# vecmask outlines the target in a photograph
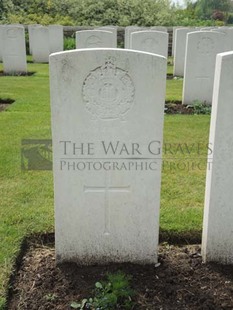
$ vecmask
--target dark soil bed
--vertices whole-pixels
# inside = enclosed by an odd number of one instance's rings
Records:
[[[0,112],[4,111],[6,108],[14,102],[14,100],[10,99],[1,99],[0,97]]]
[[[35,74],[37,72],[22,72],[9,74],[3,72],[5,71],[0,71],[0,77],[3,76],[31,76]]]
[[[165,113],[168,114],[194,114],[194,108],[190,106],[184,105],[183,105],[181,101],[177,101],[169,102],[171,101],[166,101],[165,104]]]
[[[159,251],[159,266],[149,265],[144,266],[129,264],[113,264],[105,266],[97,266],[81,267],[74,264],[64,264],[57,267],[55,263],[55,251],[53,245],[30,244],[28,252],[24,256],[22,260],[21,266],[16,275],[12,288],[12,292],[8,309],[26,310],[53,309],[71,309],[70,305],[72,301],[79,301],[84,298],[93,296],[92,292],[96,282],[104,280],[107,272],[115,272],[119,270],[132,276],[131,285],[136,293],[134,298],[135,306],[131,309],[142,309],[147,310],[157,309],[164,310],[177,309],[210,310],[233,309],[233,266],[222,266],[214,264],[203,264],[201,258],[199,245],[173,246],[166,244],[161,245]]]

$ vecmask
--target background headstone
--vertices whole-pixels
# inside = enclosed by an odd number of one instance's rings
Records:
[[[233,27],[218,27],[220,28],[216,28],[210,31],[215,31],[223,33],[225,36],[225,49],[226,53],[228,51],[233,51]]]
[[[53,153],[55,192],[55,212],[56,256],[58,262],[69,261],[85,264],[117,262],[156,263],[158,242],[161,172],[161,155],[159,151],[162,145],[166,74],[166,59],[161,56],[120,49],[88,49],[65,52],[50,56],[50,67],[52,118]]]
[[[96,29],[101,30],[109,31],[113,33],[115,38],[115,45],[117,48],[117,37],[118,27],[116,26],[103,26]]]
[[[144,27],[134,26],[129,26],[125,27],[124,45],[125,50],[130,48],[130,41],[131,33],[133,32],[146,30],[148,29]]]
[[[200,28],[200,31],[211,31],[217,29],[217,27],[204,27]]]
[[[50,25],[48,26],[49,30],[49,39],[50,49],[49,47],[50,53],[53,53],[63,51],[64,47],[63,30],[63,26],[59,25]]]
[[[26,49],[25,34],[24,27],[22,26],[17,26],[9,25],[11,26],[7,26],[3,27],[3,67],[4,73],[10,74],[19,73],[23,73],[27,72]]]
[[[233,207],[232,209],[233,193],[232,187],[233,181],[233,124],[232,120],[233,110],[232,100],[233,96],[233,52],[228,52],[217,55],[214,86],[213,100],[210,131],[209,141],[212,151],[209,155],[207,170],[205,202],[202,243],[202,255],[204,262],[209,262],[213,261],[223,264],[233,264]]]
[[[33,41],[32,28],[38,27],[42,26],[38,24],[31,24],[33,25],[28,25],[28,29],[29,43],[29,53],[32,54],[33,45]]]
[[[185,54],[186,49],[187,35],[188,33],[196,31],[199,31],[199,29],[191,28],[179,28],[174,32],[176,33],[175,38],[175,43],[174,58],[174,62],[173,75],[176,76],[183,77],[184,75]]]
[[[154,26],[150,27],[150,30],[160,31],[163,32],[167,32],[167,28],[162,26]]]
[[[4,31],[3,33],[4,29],[4,25],[0,25],[0,61],[2,61],[3,51],[3,37]]]
[[[224,46],[225,41],[224,34],[216,32],[212,32],[208,31],[207,32],[199,31],[200,32],[189,33],[188,35],[186,53],[185,67],[185,71],[183,87],[183,95],[182,104],[192,104],[196,100],[210,104],[212,100],[213,87],[215,67],[216,55],[221,52],[224,51],[225,45]]]
[[[175,47],[176,39],[176,29],[182,28],[184,27],[178,26],[174,27],[173,28],[172,32],[173,30],[172,38],[172,55],[170,56],[174,56]]]
[[[168,33],[159,31],[138,31],[140,32],[135,32],[131,33],[130,48],[130,49],[147,52],[157,54],[166,57],[168,56]]]
[[[91,48],[115,48],[116,46],[116,38],[113,32],[112,31],[98,30],[85,30],[83,31],[77,31],[76,34],[76,49]]]
[[[39,63],[47,63],[49,60],[50,49],[49,40],[49,31],[48,27],[40,26],[41,27],[36,27],[32,28],[33,43],[32,50],[33,61]]]

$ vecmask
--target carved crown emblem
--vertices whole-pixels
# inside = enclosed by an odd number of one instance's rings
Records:
[[[109,57],[101,67],[98,67],[90,72],[84,81],[82,90],[83,100],[88,111],[92,116],[92,118],[97,119],[96,118],[109,120],[113,119],[124,118],[125,114],[130,110],[133,105],[135,90],[132,80],[128,74],[128,72],[115,66],[115,58]]]

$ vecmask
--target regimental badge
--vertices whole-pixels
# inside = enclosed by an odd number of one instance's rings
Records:
[[[135,88],[132,80],[127,71],[120,68],[116,67],[114,58],[110,57],[106,60],[104,65],[95,69],[90,72],[84,81],[82,90],[83,100],[85,103],[86,108],[91,114],[93,119],[102,119],[106,120],[119,119],[123,119],[126,114],[132,107],[134,103]]]

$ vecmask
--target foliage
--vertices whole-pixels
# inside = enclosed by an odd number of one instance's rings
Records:
[[[203,20],[198,18],[194,10],[190,10],[184,9],[186,10],[177,10],[175,14],[175,24],[181,26],[186,26],[184,27],[191,26],[215,26],[216,24],[217,23],[213,20]]]
[[[216,20],[224,21],[225,17],[223,12],[218,10],[215,10],[212,15],[212,17],[215,21]]]
[[[18,22],[26,24],[33,23],[47,24],[52,23],[56,23],[70,25],[77,24],[83,26],[118,25],[120,26],[135,25],[143,26],[162,25],[168,26],[174,24],[174,7],[171,6],[169,0],[144,0],[143,2],[140,0],[101,0],[97,2],[93,0],[27,0],[23,1],[13,0],[13,9],[8,11],[7,17],[8,15],[7,23],[13,23]]]
[[[200,100],[195,100],[191,106],[193,108],[194,112],[194,114],[198,115],[201,114],[207,115],[211,114],[211,105],[208,104],[204,102],[198,101]]]
[[[76,0],[77,4],[73,8],[68,10],[68,14],[80,25],[88,26],[111,25],[117,25],[124,26],[133,25],[146,26],[150,26],[158,24],[163,25],[168,25],[172,23],[172,15],[171,13],[172,9],[168,0],[146,0],[142,2],[141,0],[103,0],[96,2],[92,0]]]
[[[70,25],[91,26],[111,25],[126,26],[130,25],[147,26],[161,25],[166,26],[173,26],[177,25],[184,26],[206,26],[215,25],[214,20],[228,20],[229,12],[232,7],[230,0],[198,0],[194,2],[191,0],[186,0],[186,9],[173,5],[171,0],[100,0],[97,2],[93,0],[0,0],[0,17],[2,17],[2,22],[7,23],[17,23],[28,24],[37,23],[45,25],[52,24]]]
[[[213,17],[213,13],[216,11],[220,12],[224,15],[225,15],[224,18],[225,19],[227,15],[227,13],[231,8],[231,0],[220,0],[222,1],[216,0],[198,0],[196,4],[196,13],[199,18],[205,19],[209,19]]]
[[[72,37],[65,37],[64,40],[64,50],[71,50],[76,48],[75,39]]]
[[[132,289],[130,287],[129,283],[130,277],[121,272],[114,274],[107,274],[107,282],[96,282],[95,287],[94,296],[93,298],[83,299],[80,303],[72,302],[71,304],[71,308],[76,309],[104,310],[119,309],[132,309],[133,305],[132,299],[133,293]]]
[[[233,13],[229,13],[228,16],[227,23],[229,24],[233,24]]]
[[[53,293],[48,293],[50,294],[47,294],[43,297],[48,301],[54,301],[57,297],[57,295]]]
[[[47,14],[41,15],[35,14],[37,13],[32,14],[28,14],[28,15],[24,13],[19,14],[15,14],[11,13],[12,14],[9,14],[6,22],[10,24],[18,23],[23,24],[40,24],[45,25],[54,24],[58,24],[66,26],[72,26],[74,25],[74,21],[68,16],[62,16],[56,15],[53,17]]]
[[[2,19],[4,22],[7,16],[7,12],[8,14],[13,8],[13,4],[11,0],[1,0],[0,3],[0,20]]]

